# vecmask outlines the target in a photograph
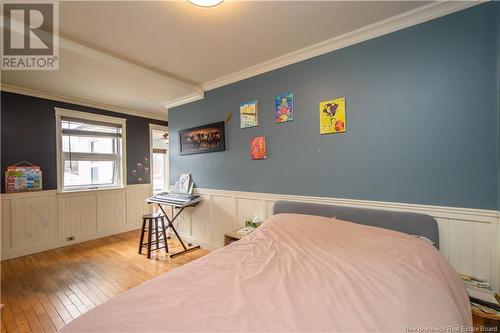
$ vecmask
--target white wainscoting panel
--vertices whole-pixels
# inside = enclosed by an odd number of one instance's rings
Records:
[[[89,194],[79,194],[77,195],[63,195],[58,198],[59,217],[59,221],[66,221],[60,225],[62,225],[62,237],[67,237],[71,236],[75,237],[80,237],[95,234],[97,231],[97,196]]]
[[[2,194],[1,203],[1,243],[1,256],[2,260],[76,243],[139,228],[142,215],[151,211],[152,207],[145,203],[145,199],[150,196],[151,190],[149,183],[139,185],[130,185],[122,189],[102,190],[61,193],[53,190],[25,193]],[[74,237],[70,242],[67,237]]]
[[[126,223],[129,225],[136,225],[142,222],[141,216],[150,213],[152,210],[152,205],[145,202],[145,198],[151,197],[151,187],[148,185],[138,185],[132,186],[128,185],[126,193],[126,213],[127,219]]]
[[[341,205],[366,208],[392,210],[422,213],[433,216],[437,220],[440,234],[440,252],[458,272],[474,275],[488,280],[497,291],[500,285],[500,232],[499,223],[500,215],[498,211],[395,203],[331,198],[299,196],[206,189],[198,189],[197,192],[203,196],[203,203],[198,207],[189,209],[179,222],[179,230],[183,236],[196,243],[212,250],[223,246],[225,232],[230,231],[243,226],[245,220],[252,219],[255,213],[263,219],[272,215],[272,207],[276,201],[283,200]]]
[[[212,225],[211,243],[216,245],[214,247],[220,246],[224,244],[224,233],[230,230],[236,229],[238,227],[236,217],[236,201],[234,197],[228,196],[222,196],[210,195],[209,198],[212,209],[211,221],[204,220],[204,222]]]
[[[97,194],[97,231],[117,230],[125,226],[127,221],[126,216],[126,195],[125,191],[105,191],[107,192]]]
[[[202,195],[203,200],[197,208],[192,210],[190,215],[191,219],[191,236],[206,242],[210,242],[212,239],[212,224],[205,222],[207,217],[211,220],[212,209],[210,201],[210,197],[207,195]]]
[[[251,219],[256,215],[263,219],[264,216],[263,211],[263,200],[243,198],[236,197],[236,223],[237,227],[245,227],[245,221]]]
[[[1,250],[3,254],[5,252],[12,247],[12,242],[11,225],[10,220],[11,222],[11,200],[7,200],[1,199],[1,221],[2,219],[1,228]],[[2,221],[9,221],[9,223],[5,223]]]
[[[27,198],[17,198],[10,201],[10,218],[12,222],[10,226],[11,238],[11,247],[21,247],[41,244],[56,239],[58,235],[56,198],[52,195],[48,196],[34,196]]]
[[[431,215],[437,220],[440,233],[440,250],[442,254],[458,272],[470,274],[487,279],[497,290],[500,285],[500,244],[499,212],[484,210],[342,199],[217,190],[199,189],[198,193],[202,195],[203,201],[198,207],[185,210],[179,219],[177,225],[179,232],[193,242],[212,250],[223,246],[224,233],[243,226],[245,220],[252,219],[255,214],[264,219],[272,215],[272,208],[275,202],[279,200],[333,204],[369,208],[416,212]],[[1,258],[6,259],[139,228],[142,215],[151,211],[152,207],[143,201],[152,193],[149,184],[129,186],[123,189],[62,193],[53,190],[31,193],[3,194],[1,200]],[[66,239],[71,236],[76,238],[70,242]]]

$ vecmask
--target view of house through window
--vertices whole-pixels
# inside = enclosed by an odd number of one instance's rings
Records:
[[[61,160],[63,173],[62,178],[62,190],[69,190],[88,189],[106,187],[116,187],[121,186],[122,144],[122,126],[120,125],[66,117],[61,116],[61,130],[62,138]]]
[[[154,126],[151,130],[151,144],[152,148],[151,165],[152,169],[151,174],[151,180],[154,194],[155,193],[168,190],[168,133],[166,128],[154,128]]]

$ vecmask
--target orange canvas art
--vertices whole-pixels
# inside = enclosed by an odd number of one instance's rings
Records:
[[[250,140],[250,145],[251,159],[253,160],[266,159],[267,157],[267,153],[265,136],[258,136],[260,137],[255,137]]]

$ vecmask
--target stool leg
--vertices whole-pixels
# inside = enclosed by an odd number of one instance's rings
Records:
[[[139,246],[138,254],[142,254],[142,250],[144,238],[144,234],[146,225],[146,221],[144,218],[142,224],[140,239]]]
[[[155,232],[156,236],[155,234],[156,246],[156,250],[160,249],[159,248],[159,229],[158,231],[159,225],[159,221],[157,217],[155,220]]]
[[[151,255],[151,250],[152,232],[153,232],[152,227],[152,219],[149,219],[148,222],[148,236],[147,253],[147,258],[150,259]]]
[[[166,230],[163,216],[161,219],[161,223],[163,234],[163,241],[164,239],[166,253],[169,253],[168,248],[168,246],[166,234]]]

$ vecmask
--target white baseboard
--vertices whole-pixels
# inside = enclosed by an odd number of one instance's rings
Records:
[[[1,196],[1,259],[4,260],[107,236],[140,228],[142,214],[149,213],[152,207],[145,203],[145,199],[150,196],[151,188],[150,184],[140,184],[118,189],[73,192],[69,193],[62,193],[52,190],[36,192],[5,194]],[[74,237],[74,241],[67,241],[67,237]]]
[[[27,255],[44,251],[58,248],[66,246],[72,245],[91,240],[109,236],[129,231],[136,230],[141,228],[141,223],[136,225],[126,225],[122,227],[112,230],[108,230],[89,235],[78,237],[71,241],[68,241],[64,239],[61,239],[43,244],[28,246],[5,251],[1,253],[2,260],[5,260]]]
[[[198,245],[202,248],[210,251],[214,251],[223,247],[223,245],[218,244],[210,242],[208,242],[205,240],[190,236],[184,233],[181,232],[179,233],[185,243],[190,243],[194,246]]]

